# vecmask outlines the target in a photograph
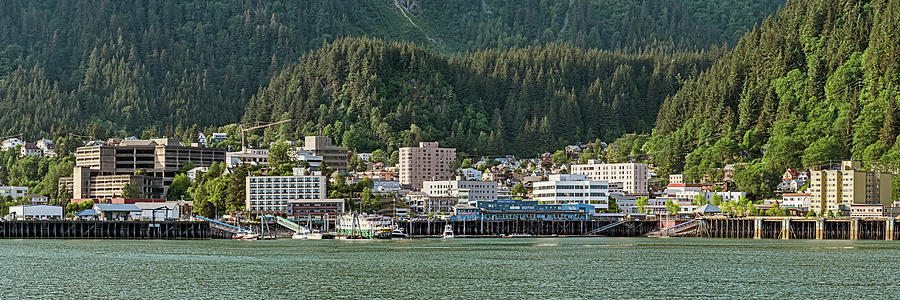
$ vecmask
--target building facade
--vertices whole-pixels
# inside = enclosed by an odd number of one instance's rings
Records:
[[[243,149],[242,151],[234,152],[227,152],[226,157],[227,167],[235,167],[241,165],[267,165],[269,152],[267,149]]]
[[[344,199],[295,199],[287,201],[287,214],[297,220],[316,219],[322,219],[333,220],[344,213],[345,202]]]
[[[131,184],[139,194],[137,198],[161,198],[165,196],[174,176],[187,162],[197,167],[208,167],[217,162],[225,162],[225,150],[185,146],[173,139],[163,138],[146,140],[124,140],[117,143],[80,147],[76,151],[76,165],[73,171],[73,178],[60,178],[60,185],[68,186],[71,181],[73,199],[95,199],[118,198],[125,194],[123,188]]]
[[[622,183],[624,192],[632,194],[648,194],[648,165],[639,163],[617,163],[611,164],[603,163],[598,160],[592,160],[585,164],[572,164],[570,173],[587,175],[590,180],[599,181],[604,181],[612,183]]]
[[[315,156],[322,156],[322,164],[334,170],[347,170],[348,160],[348,149],[345,147],[334,146],[330,138],[322,136],[306,136],[304,142],[303,150],[311,152]]]
[[[326,177],[317,175],[309,176],[247,176],[245,184],[245,204],[246,210],[252,213],[275,213],[286,214],[290,212],[289,202],[303,200],[319,200],[326,199]],[[301,201],[299,203],[305,203]]]
[[[594,212],[594,207],[590,205],[578,203],[572,204],[540,204],[536,201],[522,200],[499,200],[495,201],[476,201],[474,206],[470,205],[461,204],[454,207],[454,215],[450,220],[461,221],[473,221],[477,220],[494,221],[517,220],[589,220]]]
[[[581,174],[556,174],[549,176],[548,181],[535,182],[533,190],[534,200],[541,204],[564,204],[579,203],[592,205],[598,211],[607,209],[609,196],[607,181],[599,181],[589,180],[587,175]]]
[[[422,189],[424,181],[433,181],[448,180],[452,178],[453,172],[450,167],[455,159],[456,153],[456,148],[440,148],[437,142],[421,142],[418,147],[404,147],[399,149],[399,156],[398,171],[401,185],[407,185],[411,188],[417,190]]]
[[[827,211],[840,212],[841,206],[845,206],[845,211],[851,204],[881,204],[885,206],[891,206],[893,174],[888,173],[865,171],[861,170],[861,163],[854,161],[843,161],[839,169],[814,170],[810,172],[809,184],[807,191],[810,195],[810,209],[818,213]]]
[[[20,198],[26,196],[28,192],[28,186],[0,186],[0,198],[4,198],[8,196],[14,198]]]
[[[810,201],[811,195],[806,193],[786,193],[782,195],[782,203],[780,203],[780,206],[788,208],[793,208],[797,209],[801,211],[808,211],[810,206]]]
[[[498,183],[491,181],[471,181],[459,180],[435,181],[424,181],[423,184],[422,192],[430,196],[454,197],[458,199],[460,203],[467,203],[482,200],[497,200],[498,194]]]

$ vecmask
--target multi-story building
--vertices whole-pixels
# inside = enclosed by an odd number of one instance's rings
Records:
[[[306,136],[304,142],[303,150],[311,152],[315,156],[322,156],[322,164],[334,170],[347,170],[348,160],[348,149],[345,147],[334,146],[330,138],[322,136]]]
[[[451,179],[453,175],[453,170],[449,167],[455,159],[456,152],[456,148],[440,148],[437,142],[421,142],[418,147],[404,147],[399,149],[399,162],[398,166],[401,185],[407,185],[413,189],[417,190],[423,188],[423,181],[432,181],[447,180]]]
[[[607,209],[609,196],[608,189],[608,182],[604,181],[597,181],[589,180],[587,175],[581,174],[555,174],[549,176],[548,181],[535,182],[533,191],[534,199],[541,204],[561,204],[580,203],[593,205],[596,211]]]
[[[598,160],[591,160],[586,164],[575,164],[571,166],[571,174],[582,174],[587,175],[590,180],[622,183],[624,192],[632,194],[648,194],[648,165],[639,163],[615,163],[611,164],[603,163]]]
[[[26,196],[28,193],[28,186],[0,186],[0,198],[4,198],[8,196],[14,198],[20,198]]]
[[[466,180],[478,180],[482,179],[483,173],[483,172],[478,170],[474,168],[462,168],[457,170],[457,173],[461,176]]]
[[[458,221],[464,220],[469,221],[483,220],[487,221],[508,220],[589,220],[594,212],[594,207],[590,205],[578,203],[570,204],[538,204],[538,201],[520,200],[498,200],[496,201],[477,201],[473,203],[475,205],[461,204],[454,206],[454,214],[451,220]]]
[[[322,220],[335,220],[344,213],[345,202],[344,199],[294,199],[287,201],[287,212],[286,214],[296,220],[305,220],[309,219]]]
[[[267,165],[269,152],[267,149],[250,149],[248,148],[241,151],[233,152],[227,152],[226,157],[227,167],[234,167],[240,165]]]
[[[187,162],[197,167],[208,167],[217,162],[225,162],[225,151],[220,149],[205,148],[184,146],[175,139],[161,138],[146,140],[124,140],[117,143],[80,147],[75,151],[76,163],[72,178],[60,178],[60,185],[68,186],[71,181],[73,199],[99,199],[118,198],[124,195],[124,187],[130,184],[142,195],[135,195],[141,198],[161,198],[165,196],[174,176]]]
[[[23,144],[23,141],[17,138],[11,138],[1,141],[0,143],[0,148],[5,151],[8,150],[12,149]]]
[[[444,196],[431,196],[421,192],[413,192],[406,195],[404,199],[408,205],[411,212],[421,216],[432,215],[430,216],[445,215],[449,215],[453,212],[453,207],[459,203],[458,197]]]
[[[44,153],[43,152],[35,143],[27,142],[22,145],[22,146],[20,150],[20,157],[35,156],[40,156]]]
[[[850,204],[881,204],[885,206],[891,206],[892,179],[894,175],[889,173],[866,171],[861,170],[861,163],[856,161],[845,161],[841,163],[840,169],[833,169],[811,170],[809,178],[809,185],[807,191],[810,195],[810,210],[817,212],[831,211],[841,213],[841,206],[845,206],[844,210],[849,210]]]
[[[246,210],[252,213],[271,213],[288,214],[293,208],[294,204],[289,204],[292,202],[301,204],[305,203],[317,203],[316,201],[326,199],[326,176],[316,175],[309,176],[250,176],[246,177],[245,192],[245,204]],[[317,200],[315,201],[305,201],[307,200]],[[300,205],[298,209],[304,206]]]
[[[782,195],[782,201],[779,205],[786,208],[794,208],[800,211],[808,211],[810,206],[810,201],[811,195],[806,193],[786,193]]]
[[[468,203],[480,200],[497,200],[498,192],[498,183],[491,181],[473,181],[461,180],[458,178],[457,180],[437,181],[424,181],[423,184],[422,192],[430,196],[447,197],[456,197],[460,203]]]

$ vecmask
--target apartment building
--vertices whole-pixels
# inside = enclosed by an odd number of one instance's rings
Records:
[[[817,212],[826,211],[840,212],[843,205],[847,211],[852,204],[881,204],[885,206],[891,206],[893,174],[880,172],[865,171],[861,170],[861,163],[856,161],[843,161],[839,169],[831,169],[811,170],[809,184],[807,191],[810,195],[810,210]]]
[[[590,180],[599,181],[604,181],[612,183],[622,183],[624,192],[631,194],[648,194],[648,165],[639,163],[612,163],[614,164],[603,163],[598,160],[592,160],[585,164],[572,164],[570,173],[587,175]]]
[[[319,202],[311,200],[321,200],[326,199],[326,177],[319,175],[311,175],[309,176],[248,176],[245,180],[245,204],[246,210],[252,213],[276,213],[287,214],[295,210],[302,210],[305,204],[314,204]]]
[[[398,168],[401,185],[407,185],[416,190],[422,189],[424,181],[438,181],[451,179],[453,175],[453,170],[449,167],[455,159],[456,148],[440,148],[437,142],[421,142],[418,147],[404,147],[399,149],[399,161]]]
[[[437,181],[424,181],[422,191],[425,195],[441,197],[456,197],[460,203],[466,204],[480,200],[497,200],[498,196],[498,183],[491,181],[475,181],[461,180],[458,178],[457,180]]]
[[[161,138],[145,140],[124,140],[115,144],[111,143],[81,147],[76,150],[76,165],[73,171],[73,177],[60,178],[59,182],[60,186],[70,187],[74,199],[99,199],[119,198],[123,196],[123,188],[130,184],[140,193],[139,198],[162,198],[166,195],[169,186],[176,173],[188,162],[198,167],[208,167],[217,162],[225,162],[225,151],[220,149],[205,148],[184,146],[175,139]]]
[[[561,204],[580,203],[593,205],[596,211],[602,210],[608,208],[609,186],[608,182],[590,180],[588,176],[583,174],[556,174],[549,176],[548,181],[535,182],[533,192],[534,199],[540,204]]]
[[[303,150],[312,152],[313,156],[322,156],[322,164],[323,164],[334,170],[347,170],[348,160],[348,149],[345,147],[334,146],[330,138],[323,136],[306,136],[304,142]]]

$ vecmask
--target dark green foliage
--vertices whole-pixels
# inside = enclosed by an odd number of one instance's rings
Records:
[[[658,104],[679,87],[681,80],[706,67],[712,54],[651,54],[629,55],[555,45],[510,51],[482,51],[447,59],[410,43],[392,43],[371,39],[342,39],[303,56],[300,63],[288,66],[250,100],[243,120],[248,123],[292,118],[286,129],[265,136],[274,139],[295,139],[308,134],[322,134],[333,137],[335,142],[359,151],[415,145],[420,141],[434,140],[473,155],[488,153],[533,154],[558,149],[571,141],[592,140],[597,137],[612,140],[626,132],[649,132]],[[639,145],[625,153],[639,152]]]
[[[871,168],[897,170],[900,166],[900,161],[888,155],[891,148],[897,148],[897,105],[900,100],[900,56],[896,36],[900,23],[900,1],[894,0],[834,0],[802,1],[790,1],[773,17],[741,38],[732,52],[726,55],[700,76],[687,81],[682,89],[662,105],[648,149],[653,152],[658,174],[665,175],[682,171],[677,158],[725,139],[741,141],[741,152],[748,160],[761,158],[769,172],[782,171],[788,167],[809,167],[843,159],[861,160]],[[691,173],[706,172],[718,165],[704,165]],[[749,170],[761,171],[762,166],[754,165]]]
[[[573,1],[571,6],[565,1],[392,1],[388,0],[230,1],[112,1],[12,0],[3,2],[0,11],[0,112],[0,134],[25,133],[28,138],[71,132],[102,138],[125,134],[142,135],[144,129],[153,127],[155,133],[184,139],[202,128],[238,122],[251,95],[268,82],[271,76],[308,51],[337,39],[354,36],[413,42],[445,55],[490,48],[503,50],[552,43],[637,53],[652,49],[665,52],[694,51],[730,44],[747,28],[775,10],[782,1],[730,0],[640,1]],[[481,127],[510,128],[515,133],[528,122],[534,132],[546,132],[551,125],[527,113],[513,123],[489,117],[508,105],[496,104],[507,98],[484,97],[492,86],[465,87],[479,89],[471,100],[486,104],[460,107],[483,113],[483,117],[465,121]],[[513,78],[499,77],[504,81],[533,86],[523,91],[535,99],[562,98],[583,95],[589,83],[578,82],[564,88],[552,81],[553,89],[544,89],[550,80],[583,80],[591,76],[548,76],[551,70],[535,68],[531,78],[524,78],[520,69]],[[644,84],[621,89],[598,84],[610,98],[649,99],[648,107],[654,108],[674,88],[672,81],[651,81],[647,95],[630,95],[632,89],[644,90]],[[452,70],[441,70],[441,76],[378,78],[390,82],[393,88],[416,94],[423,92],[410,87],[458,80]],[[342,132],[356,149],[376,148],[380,145],[368,124],[347,123]],[[673,75],[665,62],[656,68],[653,63],[615,69],[616,77],[626,82],[658,70],[662,78]],[[350,98],[362,94],[392,102],[397,91],[357,85],[350,90],[329,90],[335,95]],[[431,137],[427,125],[445,125],[405,122],[405,142]],[[477,127],[471,136],[484,143],[492,139],[489,130]],[[492,76],[493,66],[483,66],[479,74]],[[448,92],[447,87],[431,86],[429,92]],[[511,135],[506,131],[496,131],[493,140]],[[455,94],[445,94],[433,100],[454,99]],[[653,119],[641,119],[644,127],[651,126]],[[643,110],[644,101],[630,103]],[[518,98],[517,94],[501,93],[503,97]],[[323,77],[324,85],[336,78]],[[323,67],[339,61],[321,62]],[[411,95],[407,100],[422,100]],[[303,121],[317,121],[317,116]],[[413,130],[412,123],[422,130]]]

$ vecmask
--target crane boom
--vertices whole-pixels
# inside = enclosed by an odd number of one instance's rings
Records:
[[[241,126],[240,124],[241,130],[241,144],[242,148],[241,150],[242,152],[246,152],[245,141],[245,132],[252,130],[257,129],[268,127],[292,121],[292,119],[286,119],[279,121],[270,123],[251,127],[244,129],[242,124]]]

